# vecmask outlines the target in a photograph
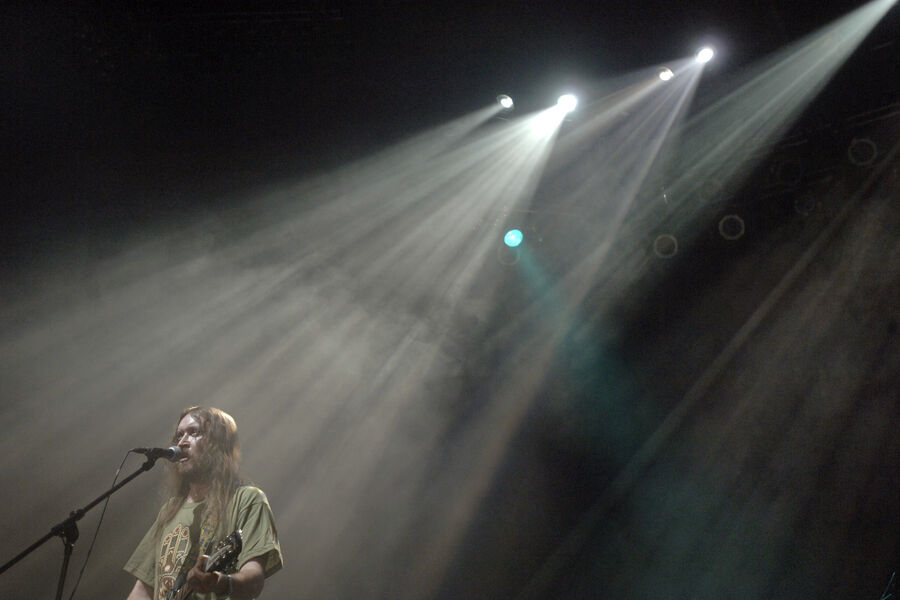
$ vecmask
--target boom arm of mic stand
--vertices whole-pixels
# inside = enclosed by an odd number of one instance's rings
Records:
[[[72,511],[68,518],[51,528],[49,532],[15,557],[0,567],[0,575],[53,537],[58,536],[62,539],[65,552],[56,595],[56,600],[61,600],[69,560],[75,542],[79,536],[77,523],[87,512],[141,474],[152,469],[157,459],[148,457],[140,468],[82,508]]]

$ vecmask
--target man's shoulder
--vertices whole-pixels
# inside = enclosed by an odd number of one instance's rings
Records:
[[[249,504],[255,502],[260,502],[269,503],[263,490],[256,486],[251,484],[241,484],[235,489],[234,496],[234,501],[239,505]]]

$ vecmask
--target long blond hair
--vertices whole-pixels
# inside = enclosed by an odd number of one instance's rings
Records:
[[[240,479],[238,473],[241,455],[236,423],[228,413],[213,407],[195,406],[185,409],[180,415],[178,423],[187,415],[191,415],[198,423],[201,429],[202,437],[198,446],[210,466],[209,488],[206,497],[205,515],[215,523],[219,523]],[[175,516],[189,495],[190,481],[172,465],[169,465],[167,480],[168,501],[158,521],[156,535],[158,539],[162,533],[163,527]]]

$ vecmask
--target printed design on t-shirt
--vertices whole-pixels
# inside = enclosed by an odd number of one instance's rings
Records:
[[[157,600],[164,600],[166,596],[173,587],[178,574],[191,547],[189,527],[183,524],[179,524],[169,534],[164,537],[161,546],[158,567],[159,584],[157,590]]]

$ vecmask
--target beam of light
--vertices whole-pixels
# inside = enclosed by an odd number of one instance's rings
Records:
[[[684,115],[700,76],[700,70],[691,67],[691,59],[683,59],[674,65],[682,75],[674,84],[664,85],[655,74],[659,70],[650,69],[622,81],[627,86],[602,101],[591,106],[591,113],[585,115],[583,124],[558,143],[555,160],[548,167],[544,193],[553,198],[553,211],[583,215],[582,222],[588,228],[581,237],[585,242],[569,244],[565,254],[571,256],[571,272],[564,274],[563,282],[554,282],[567,290],[568,312],[580,302],[588,287],[596,281],[598,270],[606,268],[605,256],[616,238],[637,194],[669,133]],[[531,320],[533,313],[519,315],[525,321]],[[510,327],[516,327],[516,321],[510,319]],[[559,106],[550,111],[560,113]],[[568,233],[565,239],[573,240]]]
[[[699,208],[687,204],[688,192],[705,180],[704,174],[727,176],[739,172],[739,159],[746,160],[750,151],[746,146],[755,147],[753,135],[764,134],[764,139],[771,139],[783,127],[783,123],[808,102],[811,85],[815,90],[825,84],[817,78],[831,74],[884,12],[887,3],[879,2],[865,7],[800,44],[801,50],[810,45],[821,48],[822,36],[836,35],[841,29],[845,43],[839,55],[816,58],[801,54],[795,48],[780,55],[774,74],[767,69],[720,104],[733,109],[706,111],[676,130],[675,143],[665,140],[673,122],[659,130],[661,135],[648,145],[657,149],[651,154],[654,161],[664,163],[663,170],[674,175],[669,187],[672,203],[681,206],[677,231],[691,239]],[[646,250],[634,241],[642,239],[655,206],[635,204],[627,222],[624,217],[631,207],[623,203],[617,211],[602,220],[610,225],[605,231],[616,234],[597,238],[597,246],[586,258],[573,266],[559,285],[565,286],[572,301],[582,301],[589,290],[601,290],[590,295],[593,305],[613,300],[626,292],[646,270],[645,260]],[[588,168],[582,179],[585,183],[583,196],[587,197],[609,179],[610,171],[594,165],[590,166],[606,176],[592,181]],[[702,69],[695,64],[684,71],[698,77]],[[600,120],[596,132],[608,131],[609,121]],[[573,190],[568,182],[569,198],[582,190]],[[710,115],[726,114],[728,118],[710,119]],[[794,64],[794,69],[786,69],[783,63]],[[680,74],[672,83],[682,80]],[[618,240],[616,247],[612,246],[612,240]],[[627,116],[634,117],[632,109]]]
[[[529,343],[510,348],[506,360],[494,370],[495,400],[485,415],[485,431],[491,431],[492,446],[480,458],[469,489],[473,501],[489,487],[495,468],[506,454],[509,441],[530,408],[533,397],[528,391],[540,388],[548,374],[549,366],[567,338],[584,327],[577,306],[604,268],[616,274],[629,266],[617,255],[610,261],[609,251],[642,181],[667,134],[682,115],[699,77],[699,72],[695,70],[675,85],[658,88],[665,93],[656,98],[641,86],[632,91],[646,102],[622,97],[618,107],[607,105],[601,108],[618,114],[623,103],[636,113],[621,120],[617,128],[612,117],[597,119],[608,127],[594,129],[617,136],[605,141],[597,154],[582,154],[571,148],[562,153],[573,161],[577,156],[587,163],[581,187],[577,190],[567,189],[565,196],[578,204],[581,190],[600,191],[589,208],[590,217],[583,219],[586,225],[596,230],[583,232],[587,244],[572,244],[566,256],[574,256],[571,268],[560,277],[549,276],[526,249],[517,265],[534,290],[536,300],[511,317],[497,335],[498,339],[529,339]],[[573,172],[564,168],[552,175],[554,180],[572,181]],[[611,440],[623,436],[622,423],[610,424]],[[585,341],[577,352],[583,354],[595,353],[593,341]],[[457,518],[460,526],[467,522],[472,513],[460,510]],[[609,278],[609,294],[619,291],[615,279]],[[578,232],[568,231],[565,239],[572,240]],[[547,192],[556,197],[555,189]],[[646,72],[645,79],[655,75]]]
[[[647,70],[621,92],[591,107],[597,114],[585,114],[586,125],[571,133],[574,141],[560,140],[555,164],[549,166],[544,194],[554,198],[554,210],[581,215],[581,228],[565,232],[566,248],[559,251],[567,268],[556,279],[540,275],[543,271],[525,257],[521,262],[523,271],[528,267],[529,281],[545,281],[534,289],[538,300],[508,320],[503,335],[513,338],[524,335],[518,329],[552,314],[540,336],[518,360],[535,366],[529,369],[529,381],[536,385],[547,372],[540,365],[547,365],[567,335],[579,327],[578,306],[589,291],[601,281],[607,281],[605,301],[611,301],[624,289],[619,280],[628,278],[640,271],[641,255],[632,244],[634,236],[624,236],[629,250],[623,255],[610,253],[645,178],[673,127],[683,118],[700,76],[700,69],[690,67],[691,59],[685,59],[675,65],[684,75],[668,85],[656,78],[657,70]]]
[[[562,166],[551,165],[548,170],[547,194],[564,199],[563,210],[585,214],[584,222],[591,230],[584,232],[584,239],[590,240],[590,246],[572,247],[573,258],[565,278],[569,300],[577,304],[598,280],[615,273],[617,278],[635,274],[644,254],[634,243],[644,235],[639,232],[643,224],[640,218],[628,226],[634,234],[623,235],[627,216],[640,215],[647,207],[634,204],[655,163],[661,160],[661,154],[672,133],[683,120],[703,70],[691,65],[692,59],[685,59],[673,65],[680,75],[669,82],[659,80],[655,69],[644,72],[641,81],[630,86],[625,94],[614,95],[608,101],[592,106],[599,114],[585,116],[586,127],[580,132],[575,132],[573,146],[568,147],[564,139],[559,143],[559,154],[564,156]],[[622,246],[614,258],[608,255],[618,239]],[[608,287],[611,295],[624,288],[611,281]]]
[[[184,406],[209,402],[234,414],[245,442],[246,470],[267,492],[277,513],[281,535],[305,539],[294,575],[271,583],[273,595],[322,595],[346,574],[346,560],[358,565],[347,580],[367,580],[374,590],[391,590],[392,556],[408,549],[431,558],[409,574],[410,585],[435,586],[460,540],[457,517],[473,514],[501,450],[481,435],[481,424],[471,424],[445,408],[457,400],[457,375],[465,366],[470,343],[456,321],[483,320],[487,309],[478,300],[500,282],[480,280],[498,244],[483,228],[500,211],[528,203],[554,142],[555,130],[534,135],[534,114],[504,123],[484,123],[499,108],[494,104],[356,163],[309,181],[269,190],[232,208],[172,229],[163,225],[123,241],[116,249],[99,256],[81,249],[35,271],[19,294],[5,294],[0,308],[9,326],[0,339],[0,364],[5,375],[1,413],[13,434],[0,439],[0,472],[29,498],[11,516],[25,522],[24,507],[49,515],[70,511],[71,497],[90,497],[108,481],[91,463],[102,464],[120,448],[161,444],[171,433],[174,417]],[[123,539],[97,553],[98,561],[114,565],[142,535],[146,520],[107,515]],[[150,481],[122,491],[123,501],[151,519],[157,508]],[[98,440],[93,452],[73,457],[62,452],[86,439]],[[485,460],[485,478],[470,482],[464,474],[474,460]],[[383,551],[359,555],[369,534],[378,537]],[[30,455],[42,476],[33,481],[20,467]],[[466,431],[457,442],[442,442],[448,426]],[[12,546],[26,546],[31,529],[10,535]],[[432,535],[418,539],[418,523],[433,521]],[[508,418],[502,403],[489,409],[498,423]],[[354,523],[360,518],[381,525],[361,533]],[[419,495],[459,489],[424,504]],[[433,462],[447,460],[447,470],[435,480]],[[61,485],[72,496],[49,493]]]
[[[602,98],[591,103],[590,110],[584,110],[578,128],[570,132],[566,140],[561,141],[557,150],[560,162],[572,162],[572,157],[568,155],[567,148],[583,147],[590,144],[612,127],[628,121],[639,122],[638,118],[631,118],[632,112],[645,112],[644,107],[661,93],[662,80],[658,75],[665,70],[672,70],[674,77],[686,77],[686,81],[682,82],[692,95],[700,74],[692,58],[684,58],[672,64],[673,69],[666,67],[654,67],[632,73],[604,82]]]
[[[564,255],[570,257],[568,270],[556,279],[546,277],[540,268],[526,257],[521,261],[523,269],[528,269],[529,281],[543,281],[535,290],[538,300],[508,321],[503,334],[517,338],[517,331],[536,321],[547,321],[537,341],[522,349],[517,361],[535,366],[528,369],[529,382],[535,386],[546,374],[545,367],[568,334],[580,327],[579,306],[590,289],[599,281],[607,280],[607,302],[623,290],[617,279],[630,277],[635,265],[628,264],[640,254],[631,251],[623,256],[610,254],[643,181],[671,129],[682,117],[699,78],[699,70],[693,69],[674,86],[659,87],[660,81],[655,79],[660,95],[649,94],[644,86],[637,86],[632,91],[639,99],[628,96],[618,98],[619,102],[601,107],[604,112],[621,115],[621,106],[627,105],[631,113],[617,120],[608,115],[588,116],[596,135],[603,134],[603,143],[592,153],[580,155],[571,148],[565,154],[571,163],[583,162],[584,168],[569,166],[547,175],[563,183],[565,192],[552,187],[546,192],[554,197],[564,195],[568,200],[558,209],[582,212],[585,230],[567,232],[566,241],[582,236],[586,243],[569,244]],[[525,385],[525,380],[519,379],[515,385]],[[579,181],[577,188],[570,187],[573,181]],[[653,75],[644,73],[645,80]]]
[[[433,332],[448,311],[463,310],[468,285],[485,265],[485,253],[494,247],[492,239],[478,234],[475,227],[500,206],[513,206],[530,196],[553,140],[555,130],[534,134],[534,121],[542,119],[547,111],[474,135],[470,141],[434,157],[427,165],[416,161],[409,173],[400,166],[375,160],[366,165],[368,174],[352,177],[361,187],[341,185],[342,195],[288,225],[281,223],[256,235],[260,243],[281,246],[285,228],[297,239],[310,238],[291,253],[302,255],[304,246],[315,253],[311,266],[326,269],[341,277],[332,285],[343,292],[327,304],[333,312],[325,313],[324,323],[348,313],[361,316],[353,325],[323,337],[307,326],[304,335],[284,345],[284,355],[266,357],[265,364],[302,353],[302,339],[319,339],[315,346],[322,349],[324,341],[335,340],[342,353],[360,359],[373,334],[392,330],[391,319],[424,324],[416,328],[400,356],[378,371],[386,386],[405,381],[402,387],[366,389],[362,396],[397,398],[397,402],[372,404],[366,408],[366,419],[377,439],[353,437],[354,444],[372,448],[397,444],[387,437],[398,412],[416,395],[424,374],[453,370],[451,357],[432,353],[430,363],[412,368],[410,378],[402,379],[396,374],[415,357],[426,358],[422,340],[430,340],[426,346],[441,344]],[[459,461],[481,460],[483,476],[456,485],[460,491],[445,502],[434,505],[435,532],[427,551],[409,576],[410,589],[431,589],[439,580],[461,538],[458,519],[470,520],[507,444],[508,435],[496,435],[487,449],[480,434],[466,438]],[[355,513],[335,511],[333,501],[334,486],[346,487],[349,465],[354,467],[352,497],[365,497],[366,474],[375,470],[375,465],[336,453],[308,487],[306,507],[296,515],[297,520],[309,510],[325,515],[312,530],[302,532],[310,539],[328,540],[335,552],[352,553],[358,539],[335,540],[334,532]],[[330,369],[316,364],[298,373],[297,385],[306,378],[325,374],[332,385],[346,365],[340,360]],[[312,419],[300,437],[302,453],[313,452],[322,436],[315,433],[323,420]],[[497,401],[496,417],[507,424],[500,430],[514,432],[519,413]],[[426,463],[417,462],[403,473],[410,484],[432,477],[424,471],[409,471]],[[416,506],[399,507],[395,528],[415,518]],[[328,401],[321,410],[327,423],[342,404]],[[386,348],[396,347],[390,336],[379,333]],[[424,318],[412,312],[416,304],[427,306]],[[373,365],[395,355],[379,351]],[[309,574],[308,588],[316,590],[316,574]],[[296,269],[287,268],[286,277],[297,278]],[[352,310],[360,301],[373,308]],[[328,232],[330,239],[324,242],[320,232]],[[328,580],[328,570],[318,575]]]
[[[535,115],[530,121],[533,133],[539,138],[546,138],[555,134],[565,117],[566,111],[559,106],[554,106]]]
[[[511,315],[488,342],[491,347],[503,348],[504,358],[492,368],[492,401],[481,410],[479,420],[465,435],[488,441],[476,455],[466,457],[471,466],[467,480],[460,490],[463,500],[454,506],[451,518],[444,532],[418,561],[418,567],[410,575],[410,585],[404,588],[414,590],[416,596],[427,597],[434,595],[434,582],[439,580],[453,557],[508,451],[510,442],[535,399],[535,394],[545,383],[549,368],[565,340],[580,328],[583,322],[572,298],[583,292],[578,282],[566,277],[563,282],[546,272],[525,247],[516,267],[533,291],[534,301],[526,304],[525,309]],[[593,175],[609,166],[616,166],[622,172],[612,172],[616,190],[621,187],[624,198],[597,204],[602,212],[585,221],[592,226],[605,219],[605,214],[626,211],[633,189],[627,184],[639,179],[655,152],[646,148],[644,136],[660,127],[665,131],[682,112],[684,98],[689,97],[696,77],[684,77],[680,88],[664,86],[665,94],[675,94],[667,100],[650,101],[639,127],[640,134],[630,140],[624,125],[620,132],[630,144],[624,149],[615,144],[605,149],[608,162],[597,162],[598,156],[581,156],[587,160],[594,159]],[[590,278],[597,261],[591,261],[579,270]],[[511,347],[501,344],[505,339],[530,340],[525,344],[518,343]],[[573,244],[571,254],[584,254],[585,244]],[[597,243],[597,233],[585,236],[589,244]],[[629,152],[637,148],[642,151],[637,158]],[[592,344],[588,342],[582,350],[589,351]],[[614,231],[602,230],[601,236],[615,232]],[[661,139],[665,134],[656,132]]]
[[[673,198],[694,198],[693,191],[698,189],[708,180],[714,178],[731,187],[739,186],[744,177],[764,158],[769,148],[796,120],[892,5],[892,1],[879,0],[869,3],[770,57],[742,76],[738,86],[730,93],[691,119],[682,133],[683,144],[678,153],[679,159],[671,164]],[[701,202],[683,206],[691,215],[698,215],[706,209]],[[687,216],[684,223],[692,222]]]
[[[566,541],[547,561],[520,598],[544,597],[559,579],[560,574],[596,534],[602,518],[626,495],[630,498],[647,490],[635,491],[652,462],[659,459],[663,444],[682,424],[688,410],[707,394],[716,379],[742,348],[751,334],[761,323],[817,252],[821,251],[826,240],[818,239],[814,245],[791,270],[722,350],[713,363],[690,388],[680,404],[633,458]],[[742,106],[748,112],[732,114],[730,123],[724,119],[703,129],[706,139],[695,136],[697,130],[689,126],[681,135],[680,151],[674,153],[673,172],[686,175],[676,178],[680,185],[673,198],[681,198],[690,187],[681,185],[688,183],[698,186],[703,181],[689,171],[700,157],[710,157],[731,146],[730,133],[742,129],[748,118],[752,121],[755,116],[749,104],[765,107],[765,118],[781,122],[802,108],[817,88],[825,84],[817,77],[826,77],[841,64],[852,49],[843,48],[841,57],[822,54],[828,62],[827,66],[821,63],[822,58],[798,57],[808,59],[802,69],[786,70],[776,85],[762,76],[743,87],[731,97],[737,105],[742,97],[751,96],[760,85],[769,87]],[[887,4],[879,1],[837,23],[847,26],[854,35],[840,38],[856,44],[883,14]],[[615,284],[634,279],[628,274],[621,276],[615,272],[641,268],[640,260],[625,261],[630,254],[626,246],[614,255],[609,249],[602,255],[611,262],[606,271],[614,271],[605,281],[620,293],[627,286]],[[767,129],[769,124],[758,121],[749,125],[754,134],[762,132],[765,140],[772,140],[779,128]],[[573,280],[593,279],[584,267],[574,272],[578,274],[567,279]],[[710,144],[701,155],[684,150],[701,145],[705,140]],[[780,104],[779,92],[796,95],[794,104],[786,102]],[[722,562],[728,570],[720,579],[727,580],[737,569],[726,560]],[[814,285],[811,294],[818,299],[822,297],[819,285]],[[726,152],[724,157],[716,156],[716,160],[727,161],[735,159]],[[687,229],[697,221],[687,217],[683,224]],[[768,98],[776,99],[770,107],[765,105]],[[749,523],[753,519],[748,513],[743,519]],[[721,443],[723,447],[729,442],[724,435]],[[640,222],[641,210],[633,217]],[[748,136],[743,142],[751,142],[755,139]],[[824,331],[818,323],[815,331]],[[825,30],[834,33],[834,26]],[[767,394],[757,394],[757,400]],[[753,152],[758,152],[759,147],[755,146]],[[796,82],[806,76],[806,81]],[[842,217],[848,213],[842,209]],[[791,352],[785,348],[785,356]],[[828,234],[834,233],[835,225]],[[789,62],[790,57],[781,57]]]
[[[840,190],[837,195],[846,200],[835,218],[824,228],[686,391],[683,397],[536,573],[517,599],[543,598],[559,581],[560,574],[591,540],[606,516],[627,495],[632,503],[645,494],[659,493],[649,472],[660,459],[661,452],[680,429],[702,427],[705,433],[697,436],[698,454],[714,457],[733,456],[705,461],[704,469],[716,468],[714,478],[721,479],[724,473],[736,480],[744,475],[733,455],[749,455],[753,442],[739,441],[747,423],[771,419],[771,407],[764,401],[777,393],[790,397],[786,389],[804,390],[796,396],[815,400],[801,403],[800,410],[787,409],[786,423],[795,422],[798,414],[816,422],[815,434],[802,422],[786,429],[807,468],[792,466],[781,487],[785,494],[797,497],[790,502],[771,500],[771,493],[745,506],[735,516],[754,530],[765,522],[777,524],[777,529],[792,528],[800,518],[798,507],[808,506],[808,497],[815,493],[813,482],[799,485],[795,479],[798,473],[806,478],[827,460],[835,439],[846,437],[846,424],[839,423],[854,412],[853,399],[857,384],[852,378],[831,375],[815,379],[815,387],[839,385],[844,391],[836,394],[819,389],[810,392],[808,377],[788,374],[768,381],[757,380],[751,393],[742,396],[734,387],[744,387],[747,379],[740,377],[721,383],[722,371],[739,369],[745,373],[777,372],[798,363],[798,351],[813,355],[810,362],[818,362],[827,347],[834,347],[834,330],[822,322],[823,315],[828,322],[846,324],[848,305],[860,301],[854,298],[861,279],[873,277],[864,270],[879,271],[880,284],[887,287],[893,274],[885,274],[880,260],[888,233],[880,223],[897,219],[890,214],[888,166],[900,156],[900,143],[896,143],[883,167],[873,172],[858,190]],[[735,410],[721,411],[719,427],[711,428],[708,419],[692,425],[687,420],[695,406],[719,387],[716,396],[742,397]],[[714,566],[729,572],[715,574],[716,586],[730,585],[733,576],[747,567],[741,552],[731,552]],[[663,561],[683,565],[685,543],[671,539],[661,551]],[[826,259],[842,275],[823,279],[814,276],[802,284],[803,274]],[[799,284],[800,289],[789,310],[778,316],[774,311]],[[754,346],[753,338],[763,327],[778,334]],[[870,353],[875,349],[858,335],[854,341],[861,352]],[[859,210],[868,193],[877,197],[863,210]],[[872,432],[869,425],[862,434],[864,447]],[[742,363],[735,362],[740,353],[752,355]],[[868,253],[872,259],[863,263],[859,257]],[[780,553],[768,559],[774,563],[781,560]],[[820,405],[824,398],[832,399],[825,407]],[[727,527],[724,537],[731,535],[733,527]],[[672,511],[684,510],[681,501]],[[796,345],[803,338],[802,350]]]

